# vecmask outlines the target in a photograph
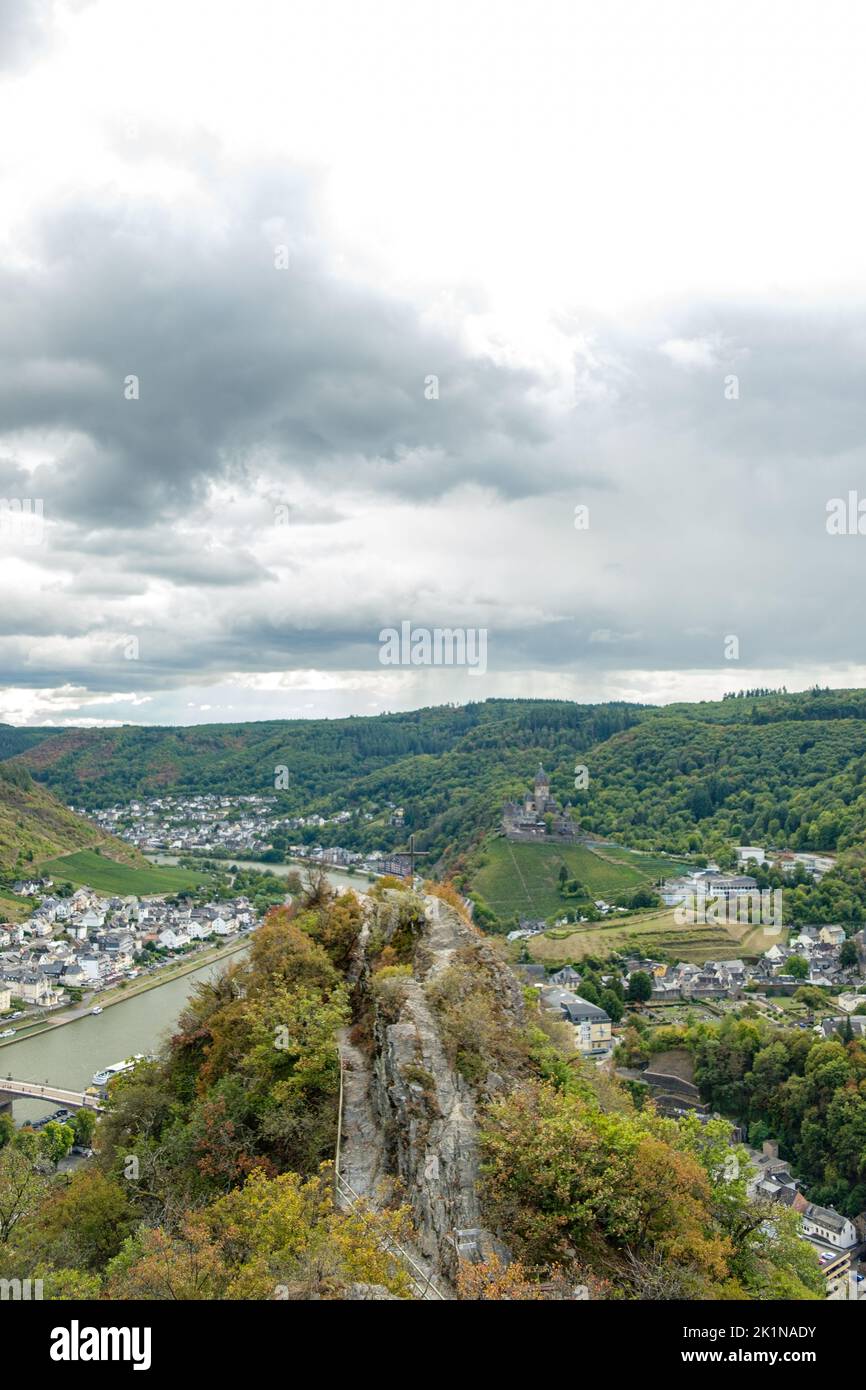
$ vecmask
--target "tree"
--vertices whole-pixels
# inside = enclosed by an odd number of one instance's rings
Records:
[[[856,944],[853,940],[847,939],[842,945],[840,949],[839,962],[843,968],[848,968],[856,966],[858,962],[858,954]]]
[[[92,1140],[96,1125],[96,1115],[93,1110],[86,1107],[80,1107],[74,1114],[71,1121],[74,1134],[74,1143],[83,1148],[88,1148]]]
[[[389,1250],[406,1237],[407,1208],[377,1212],[361,1204],[346,1213],[337,1210],[327,1172],[306,1180],[291,1172],[270,1178],[256,1169],[241,1186],[199,1210],[187,1214],[178,1229],[144,1228],[129,1238],[108,1266],[106,1287],[110,1298],[206,1300],[215,1299],[264,1299],[278,1297],[278,1287],[297,1298],[332,1296],[352,1281],[381,1284],[403,1298],[411,1294],[410,1278]]]
[[[804,980],[808,977],[809,971],[809,963],[803,956],[792,955],[787,960],[785,966],[785,972],[797,979]]]
[[[475,1263],[461,1259],[457,1276],[458,1299],[473,1301],[533,1301],[543,1299],[544,1295],[539,1285],[529,1279],[520,1261],[513,1261],[506,1266],[495,1252],[485,1261]]]
[[[627,993],[628,1000],[632,1002],[645,1002],[652,997],[652,979],[646,972],[636,971],[629,978]]]
[[[52,1120],[47,1123],[40,1132],[39,1139],[41,1151],[52,1163],[56,1168],[62,1158],[68,1154],[75,1140],[75,1134],[71,1124],[62,1123]]]
[[[103,1269],[108,1260],[117,1255],[134,1224],[134,1215],[126,1190],[116,1181],[91,1166],[86,1166],[73,1173],[68,1185],[52,1192],[42,1206],[30,1234],[30,1243],[34,1251],[54,1263],[95,1272]]]
[[[108,1265],[106,1289],[111,1299],[127,1299],[201,1301],[223,1298],[229,1281],[229,1274],[219,1248],[210,1237],[202,1217],[198,1215],[186,1218],[180,1235],[173,1235],[161,1227],[141,1230],[137,1235],[128,1237],[119,1253]]]
[[[621,999],[612,989],[607,988],[602,991],[600,999],[600,1005],[608,1015],[613,1023],[617,1023],[621,1020],[623,1013],[623,1005]]]
[[[678,1296],[712,1297],[718,1282],[726,1280],[729,1246],[714,1230],[709,1179],[694,1156],[674,1146],[677,1130],[651,1113],[604,1113],[596,1101],[543,1086],[520,1088],[491,1106],[482,1140],[484,1194],[493,1217],[520,1260],[545,1268],[590,1262],[610,1272],[625,1294],[633,1293],[633,1260],[652,1265],[660,1259]]]
[[[34,1143],[17,1139],[0,1149],[0,1243],[8,1241],[13,1231],[21,1220],[36,1210],[50,1184],[50,1177],[40,1169]]]

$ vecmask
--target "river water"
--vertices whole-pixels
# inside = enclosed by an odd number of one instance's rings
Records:
[[[52,1084],[67,1089],[82,1090],[90,1085],[94,1072],[135,1053],[154,1052],[174,1025],[196,981],[212,978],[228,965],[243,956],[238,952],[108,1008],[99,1016],[90,1015],[22,1041],[0,1048],[0,1074],[18,1079]],[[17,1122],[44,1116],[56,1107],[31,1100],[16,1100],[12,1107]]]
[[[291,873],[296,871],[300,873],[303,881],[305,865],[300,862],[278,863],[268,863],[233,858],[222,862],[227,869],[231,864],[243,869],[250,869],[260,872],[271,872],[280,877],[286,877]],[[369,886],[367,873],[360,871],[353,876],[339,869],[326,868],[326,877],[338,889],[353,888],[363,893]],[[145,857],[155,864],[174,865],[179,864],[179,856],[165,853],[149,853]]]
[[[77,1090],[86,1089],[96,1071],[136,1053],[155,1052],[176,1021],[196,981],[212,978],[229,964],[241,958],[240,951],[105,1009],[101,1016],[90,1015],[22,1041],[0,1047],[0,1075]],[[22,1098],[13,1102],[15,1121],[37,1119],[57,1107]],[[352,876],[330,869],[327,877],[338,888],[353,887],[362,892],[368,886],[366,875]],[[258,869],[267,867],[284,876],[294,866],[249,864]],[[172,856],[159,856],[159,862],[172,862]]]

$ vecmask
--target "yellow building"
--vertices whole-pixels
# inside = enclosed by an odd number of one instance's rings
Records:
[[[561,1004],[565,1018],[575,1026],[575,1045],[585,1057],[598,1058],[609,1056],[613,1049],[612,1023],[610,1018],[603,1009],[573,994],[569,999],[564,999]]]

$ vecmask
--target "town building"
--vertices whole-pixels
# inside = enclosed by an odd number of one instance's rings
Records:
[[[614,1044],[611,1019],[604,1009],[582,998],[568,989],[550,986],[541,990],[542,1007],[558,1014],[566,1021],[574,1026],[574,1037],[576,1049],[585,1057],[601,1061],[612,1054]]]

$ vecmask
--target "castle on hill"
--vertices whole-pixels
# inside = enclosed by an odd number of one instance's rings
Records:
[[[543,837],[575,838],[576,830],[569,807],[561,807],[550,792],[550,780],[540,764],[531,790],[525,793],[522,803],[510,801],[505,803],[503,809],[502,827],[507,839],[533,839]]]

